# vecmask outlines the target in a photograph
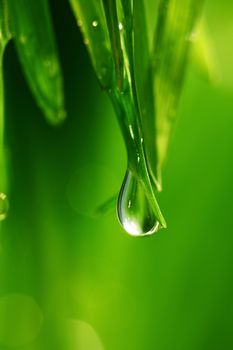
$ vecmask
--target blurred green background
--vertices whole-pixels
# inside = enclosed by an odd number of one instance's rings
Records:
[[[5,58],[6,132],[9,156],[11,193],[9,218],[0,225],[0,349],[39,350],[43,349],[106,350],[202,350],[233,349],[233,253],[232,197],[233,193],[233,165],[232,160],[233,134],[233,4],[227,0],[206,2],[204,13],[214,46],[219,78],[218,84],[212,85],[191,65],[180,105],[178,125],[164,173],[164,190],[159,199],[169,227],[150,238],[136,239],[128,236],[119,225],[114,211],[101,217],[93,217],[92,212],[97,206],[117,193],[121,185],[126,166],[126,152],[116,119],[107,96],[99,87],[75,20],[66,0],[52,0],[51,6],[64,76],[68,119],[62,126],[53,128],[44,121],[25,81],[12,42],[8,46]]]

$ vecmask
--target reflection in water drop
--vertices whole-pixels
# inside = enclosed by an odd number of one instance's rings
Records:
[[[159,222],[156,217],[154,212],[145,194],[145,192],[141,184],[132,173],[131,171],[127,171],[120,193],[118,200],[118,216],[121,224],[128,234],[135,236],[144,236],[151,235],[157,232],[161,227]]]
[[[4,220],[7,216],[8,211],[9,207],[9,204],[8,199],[5,193],[1,192],[0,193],[0,221]]]

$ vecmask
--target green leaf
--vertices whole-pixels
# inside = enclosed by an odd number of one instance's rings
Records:
[[[117,3],[116,1],[108,0],[103,0],[103,4],[104,6],[106,19],[108,27],[111,44],[112,50],[115,66],[115,77],[117,86],[120,91],[124,90],[123,89],[124,79],[124,59],[123,52],[121,44],[121,39],[120,34],[118,17],[117,10]]]
[[[203,18],[199,21],[196,31],[191,38],[192,44],[192,59],[199,72],[212,84],[217,84],[220,80],[220,70],[217,63],[216,54],[210,33],[206,24]]]
[[[161,226],[166,228],[166,223],[161,212],[155,196],[155,188],[152,178],[154,179],[152,168],[156,169],[155,146],[154,137],[155,139],[154,114],[151,75],[149,68],[150,63],[146,35],[146,28],[142,5],[136,3],[134,14],[133,2],[130,0],[125,1],[119,0],[86,1],[82,0],[70,0],[89,51],[94,68],[102,86],[107,86],[109,95],[114,106],[126,145],[128,156],[128,170],[132,175],[132,177],[139,188],[143,188],[143,194],[147,199]],[[103,66],[108,68],[107,70],[108,74],[104,75],[104,80],[101,70]],[[143,47],[145,53],[141,52]]]
[[[0,53],[1,57],[2,57],[6,44],[7,44],[11,37],[11,35],[9,27],[9,12],[6,0],[0,0]]]
[[[150,64],[148,45],[147,41],[144,8],[140,4],[135,2],[134,8],[132,1],[118,1],[114,2],[105,0],[105,8],[107,8],[106,17],[110,16],[109,23],[110,38],[112,38],[113,46],[112,44],[113,52],[116,51],[115,58],[115,66],[118,67],[119,55],[123,61],[122,77],[123,81],[120,85],[117,79],[117,89],[113,90],[110,95],[114,105],[125,140],[128,156],[128,170],[132,172],[136,182],[138,182],[138,187],[142,187],[145,195],[162,227],[166,227],[166,223],[164,219],[155,196],[155,178],[152,168],[156,169],[155,146],[154,138],[155,138],[154,116],[153,99],[153,87],[149,68]]]
[[[158,173],[161,174],[161,170],[167,155],[168,148],[176,119],[178,102],[182,88],[187,65],[189,58],[190,43],[196,24],[201,12],[203,0],[161,0],[156,35],[155,34],[154,54],[155,84],[156,118],[156,122],[157,132],[156,136],[158,155]]]
[[[92,0],[70,0],[71,5],[77,20],[77,23],[81,30],[83,34],[85,43],[89,52],[91,60],[97,76],[102,87],[106,89],[110,87],[112,83],[113,75],[113,64],[111,50],[111,45],[108,32],[103,5],[102,6],[102,1]]]
[[[54,36],[51,22],[50,13],[47,0],[8,0],[14,37],[19,57],[25,74],[29,84],[38,104],[45,114],[49,122],[56,124],[62,121],[65,118],[63,84],[61,70],[58,58]]]
[[[6,191],[7,187],[6,162],[4,146],[4,96],[3,73],[3,59],[5,48],[7,44],[11,37],[9,26],[9,20],[7,4],[5,0],[0,0],[0,192]]]
[[[133,51],[134,75],[138,105],[143,131],[146,136],[144,140],[148,165],[150,170],[150,173],[157,188],[159,191],[160,186],[157,180],[157,160],[155,142],[156,137],[155,130],[155,112],[154,103],[153,84],[151,60],[149,49],[148,34],[144,5],[142,1],[134,1],[133,22]]]

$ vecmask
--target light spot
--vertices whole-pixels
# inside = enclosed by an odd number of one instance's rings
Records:
[[[77,23],[78,27],[82,27],[82,23],[83,24],[81,20],[78,20]]]
[[[20,35],[19,40],[20,43],[24,45],[25,44],[27,43],[27,37],[24,35]]]
[[[100,338],[95,330],[91,325],[86,322],[80,320],[76,320],[70,319],[65,322],[65,333],[66,349],[69,350],[104,350],[104,348]]]
[[[2,220],[6,219],[8,212],[9,208],[9,204],[8,199],[5,193],[1,192],[0,193],[0,221],[4,221]]]
[[[94,20],[92,23],[92,25],[95,29],[98,25],[98,21]]]
[[[59,72],[59,65],[57,59],[53,56],[49,57],[47,57],[43,62],[45,68],[48,74],[51,78],[54,78]]]
[[[30,343],[35,340],[38,336],[40,332],[42,326],[43,320],[43,316],[41,311],[38,305],[34,299],[29,296],[22,294],[11,294],[0,297],[0,344],[6,347],[11,347],[22,346]]]
[[[84,38],[84,43],[85,45],[89,45],[89,40],[86,38]]]
[[[130,134],[132,139],[134,140],[134,134],[133,129],[131,124],[130,123],[129,128]]]
[[[198,34],[195,28],[194,30],[189,33],[186,38],[186,40],[192,43],[196,41],[197,37],[197,33]]]
[[[120,21],[118,26],[120,31],[124,30],[123,29],[123,25]]]

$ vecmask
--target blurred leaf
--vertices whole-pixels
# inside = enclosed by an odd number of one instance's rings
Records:
[[[190,38],[192,42],[192,58],[196,66],[203,76],[207,78],[212,84],[216,84],[220,79],[220,70],[217,63],[215,50],[214,49],[214,45],[211,39],[211,36],[205,22],[203,18],[199,22],[195,32],[194,32],[192,37]]]
[[[166,224],[155,197],[155,187],[152,183],[151,178],[154,178],[152,168],[156,169],[155,147],[154,143],[155,131],[154,125],[152,84],[149,69],[149,55],[147,43],[145,19],[142,5],[136,4],[134,9],[132,0],[123,1],[119,0],[102,0],[102,2],[93,1],[89,2],[82,0],[70,0],[78,20],[97,75],[102,85],[107,85],[109,94],[116,112],[125,142],[128,156],[128,169],[133,173],[133,177],[138,184],[143,187],[145,195],[163,228]],[[108,68],[109,73],[104,81],[101,69],[103,66]],[[105,63],[109,56],[112,64],[107,66]],[[107,48],[102,44],[108,42]],[[146,50],[142,53],[142,48]]]
[[[189,52],[191,39],[195,30],[196,23],[200,15],[202,7],[203,0],[162,0],[160,3],[158,23],[155,37],[154,52],[155,86],[156,116],[156,121],[157,133],[156,137],[158,153],[158,172],[160,173],[167,155],[168,148],[176,119],[178,102],[183,84],[184,78],[189,57]]]
[[[85,43],[89,52],[95,71],[99,80],[103,88],[109,88],[112,83],[112,79],[113,65],[111,53],[111,46],[106,22],[105,18],[104,9],[101,1],[91,0],[70,0],[71,5],[77,20],[77,23],[81,30],[83,34]]]
[[[144,146],[146,150],[147,162],[150,169],[150,174],[153,178],[153,180],[156,185],[157,189],[161,189],[157,179],[157,162],[155,142],[156,137],[155,130],[155,113],[154,104],[153,85],[151,59],[149,50],[147,25],[144,6],[142,1],[135,1],[134,5],[133,20],[133,50],[134,72],[136,90],[140,116],[143,130],[145,135]]]
[[[8,0],[13,30],[14,37],[17,49],[25,74],[36,100],[46,116],[49,122],[56,124],[62,121],[65,116],[63,87],[62,76],[51,22],[50,13],[47,0],[41,0],[37,1],[31,0]]]
[[[0,54],[2,57],[3,52],[8,41],[10,40],[11,36],[10,30],[9,27],[9,16],[7,4],[6,0],[0,0]]]
[[[5,0],[0,0],[0,191],[6,191],[7,183],[6,168],[6,164],[4,148],[4,96],[3,75],[3,57],[5,48],[7,44],[11,37],[9,28],[8,11],[7,4]]]
[[[122,91],[118,81],[118,88],[113,91],[112,98],[118,117],[125,140],[128,156],[128,170],[133,173],[132,179],[139,190],[142,186],[144,195],[147,199],[162,227],[166,227],[166,223],[164,219],[155,196],[155,186],[151,180],[156,163],[154,138],[155,136],[153,105],[152,83],[149,78],[149,55],[147,43],[145,18],[143,5],[135,2],[130,1],[116,1],[115,4],[106,0],[107,6],[107,11],[106,16],[112,15],[115,19],[109,18],[109,30],[113,33],[109,35],[114,40],[113,51],[118,51],[115,55],[115,63],[117,67],[118,55],[123,58],[124,69],[122,70],[124,87]],[[118,198],[124,198],[123,194]]]
[[[115,65],[115,74],[116,84],[119,90],[119,91],[123,91],[123,86],[125,82],[125,62],[126,57],[124,54],[125,52],[124,47],[122,47],[121,37],[120,32],[118,15],[117,8],[117,1],[107,0],[103,0],[103,4],[105,12],[106,19],[108,27],[109,35],[111,43],[113,57]]]

